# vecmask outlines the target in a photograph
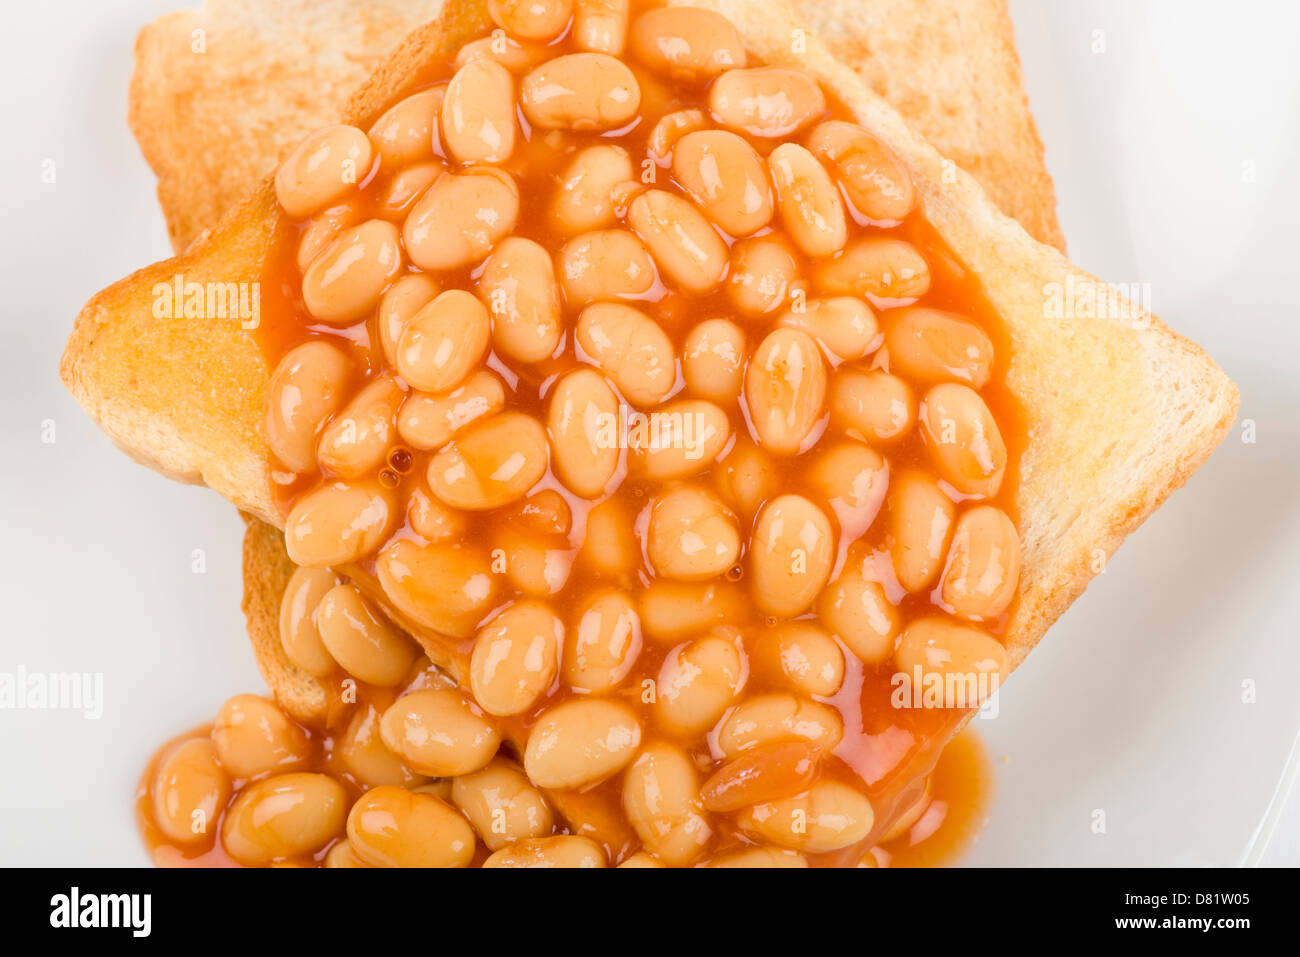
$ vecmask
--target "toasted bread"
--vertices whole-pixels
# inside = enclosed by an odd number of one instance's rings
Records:
[[[159,197],[174,245],[179,252],[268,173],[299,135],[335,119],[347,95],[406,31],[433,16],[443,0],[408,0],[381,5],[355,0],[286,0],[269,8],[239,0],[208,0],[202,10],[168,13],[139,34],[128,118],[146,157],[159,175]],[[997,204],[1041,240],[1063,247],[1056,218],[1053,189],[1021,84],[1013,35],[1004,0],[802,0],[798,10],[838,57],[851,65],[942,151],[975,175]],[[262,674],[279,701],[302,721],[319,722],[329,709],[326,688],[286,659],[278,639],[279,605],[291,568],[279,531],[248,515],[244,547],[245,611],[251,643]],[[195,30],[204,32],[204,53],[194,54]],[[312,16],[313,33],[303,36],[301,27],[305,15]],[[959,36],[978,37],[978,42],[954,42]]]
[[[891,145],[909,166],[934,228],[977,278],[1007,326],[1013,353],[1007,383],[1024,408],[1030,438],[1020,464],[1018,495],[1023,557],[1019,602],[1003,636],[1014,667],[1101,567],[1101,560],[1205,459],[1230,426],[1236,407],[1236,389],[1197,346],[1178,337],[1142,308],[1116,295],[1106,316],[1082,319],[1048,307],[1053,289],[1098,287],[1098,282],[1004,216],[970,176],[950,165],[851,69],[835,60],[815,37],[797,54],[789,40],[803,25],[789,5],[751,0],[694,0],[732,17],[757,55],[770,62],[796,64],[819,78],[863,124]],[[271,187],[265,183],[185,255],[141,271],[100,293],[82,310],[61,367],[69,388],[112,437],[142,460],[176,477],[201,479],[242,508],[277,525],[283,520],[273,504],[261,420],[267,370],[253,338],[230,321],[157,318],[152,308],[154,286],[182,273],[189,280],[223,283],[256,278],[278,218]],[[421,64],[443,57],[488,26],[483,0],[452,0],[437,20],[414,32],[347,104],[344,118],[365,128],[387,105],[415,87]],[[417,628],[411,628],[434,660],[460,672],[456,650]]]
[[[212,225],[308,131],[335,121],[347,98],[406,33],[435,16],[444,0],[206,0],[201,10],[170,12],[142,29],[137,41],[127,116],[144,155],[159,178],[158,193],[174,249],[179,252]],[[1037,239],[1064,249],[1042,146],[1026,101],[1006,0],[799,0],[798,9],[836,56],[853,67],[943,153],[974,175],[1002,210],[1019,221]]]

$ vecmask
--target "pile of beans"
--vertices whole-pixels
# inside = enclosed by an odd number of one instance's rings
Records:
[[[519,761],[514,784],[549,794],[576,835],[614,818],[631,826],[633,847],[601,852],[684,866],[759,847],[778,855],[847,852],[881,836],[898,807],[874,807],[864,767],[879,765],[880,737],[866,716],[886,711],[890,676],[981,679],[979,692],[959,703],[944,694],[929,707],[977,706],[1008,665],[998,634],[1018,588],[1019,547],[1006,475],[1015,466],[995,413],[1003,391],[993,318],[957,262],[927,227],[908,169],[878,138],[839,115],[815,80],[800,71],[754,63],[733,25],[706,9],[626,7],[610,0],[500,0],[490,5],[498,31],[463,48],[447,77],[398,101],[368,131],[340,125],[313,132],[279,168],[275,192],[290,222],[283,270],[265,285],[296,290],[275,326],[266,428],[292,559],[302,567],[285,597],[284,650],[313,676],[345,673],[374,688],[403,690],[369,720],[402,773],[456,779],[501,769],[503,739]],[[391,780],[360,797],[348,817],[349,845],[373,864],[395,861],[358,838],[368,802],[391,802],[444,844],[419,859],[467,863],[474,837],[466,818],[416,780]],[[408,631],[439,661],[449,660],[465,688],[408,686],[423,657]],[[527,843],[495,850],[522,858],[539,851]],[[321,794],[339,822],[347,802]]]

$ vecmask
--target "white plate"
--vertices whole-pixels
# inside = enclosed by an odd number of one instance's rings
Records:
[[[1210,2],[1013,3],[1032,104],[1043,132],[1073,258],[1108,280],[1150,283],[1154,309],[1172,326],[1204,345],[1242,386],[1242,416],[1256,422],[1258,441],[1247,446],[1235,432],[1195,479],[1134,536],[1002,693],[1001,717],[980,724],[996,766],[999,794],[970,864],[1234,864],[1260,856],[1264,823],[1300,724],[1296,591],[1300,532],[1296,290],[1300,88],[1296,64],[1300,11],[1284,3],[1238,2],[1229,16]],[[4,591],[0,672],[89,672],[103,675],[103,716],[37,709],[0,710],[0,864],[145,864],[132,819],[132,795],[148,754],[161,740],[207,719],[230,693],[260,688],[240,616],[239,519],[216,495],[169,483],[117,453],[64,391],[54,372],[73,317],[93,291],[168,252],[153,180],[123,122],[132,45],[139,26],[180,2],[69,2],[15,6],[0,55],[0,114],[17,134],[0,153],[5,212],[0,525],[0,586]],[[1293,805],[1277,814],[1289,843],[1276,842],[1264,861],[1300,864],[1300,814]],[[1092,833],[1097,810],[1105,811],[1106,834]],[[1256,686],[1255,704],[1241,703],[1246,681]],[[1091,52],[1100,29],[1106,52]],[[53,160],[55,183],[41,181]]]

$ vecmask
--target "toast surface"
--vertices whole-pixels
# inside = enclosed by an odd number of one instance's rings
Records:
[[[1051,307],[1053,289],[1106,288],[1003,215],[970,176],[950,165],[851,69],[833,58],[815,38],[800,55],[791,52],[790,36],[803,25],[789,6],[755,0],[695,0],[695,4],[715,7],[740,25],[750,48],[768,62],[797,64],[835,91],[857,120],[887,142],[906,161],[925,203],[928,220],[974,275],[1007,327],[1013,349],[1007,383],[1024,408],[1030,440],[1021,460],[1018,492],[1023,558],[1020,600],[1004,635],[1014,668],[1094,575],[1121,540],[1200,465],[1230,426],[1237,405],[1234,385],[1197,346],[1178,337],[1143,309],[1116,296],[1106,316],[1078,316]],[[142,460],[180,478],[200,478],[247,511],[278,524],[281,519],[271,500],[261,408],[267,373],[253,338],[229,321],[157,318],[151,308],[152,289],[178,273],[201,283],[256,275],[277,215],[269,187],[265,184],[185,255],[134,274],[96,296],[82,312],[64,358],[62,373],[74,395],[117,441]],[[417,30],[354,96],[344,115],[362,127],[415,85],[420,65],[443,55],[486,27],[485,3],[471,1],[450,5],[436,21]]]
[[[137,41],[127,117],[146,159],[159,178],[158,193],[174,249],[179,252],[213,224],[307,132],[336,120],[349,94],[366,79],[404,35],[435,16],[445,0],[207,0],[200,10],[169,13],[143,28]],[[1002,210],[1022,223],[1034,238],[1063,248],[1052,183],[1043,163],[1043,150],[1024,92],[1006,0],[798,0],[799,11],[839,58],[849,64],[942,152],[975,176]]]

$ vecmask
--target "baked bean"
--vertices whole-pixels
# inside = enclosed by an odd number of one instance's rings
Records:
[[[317,612],[317,624],[322,641],[332,656],[347,672],[365,683],[383,687],[393,686],[402,682],[416,658],[416,647],[406,635],[377,614],[353,585],[338,585],[324,596]]]
[[[950,622],[940,618],[923,618],[910,623],[901,636],[895,658],[896,668],[911,681],[921,680],[923,694],[921,698],[924,707],[955,708],[977,708],[994,693],[1010,668],[1005,648],[994,638],[975,628]],[[932,695],[932,689],[941,690],[937,698]]]
[[[489,850],[495,851],[520,840],[548,836],[554,827],[554,814],[540,791],[534,787],[516,764],[498,756],[481,770],[455,778],[452,783],[452,802],[466,815]]]
[[[580,369],[568,374],[558,382],[550,398],[547,420],[556,473],[568,488],[585,498],[597,498],[604,494],[619,465],[620,451],[618,440],[619,402],[603,376],[591,369]]]
[[[640,547],[633,534],[631,520],[618,500],[611,498],[593,507],[587,517],[586,533],[579,554],[579,561],[590,570],[598,574],[611,577],[620,577],[631,572],[639,565]]]
[[[450,391],[463,382],[480,362],[488,349],[491,327],[487,310],[477,298],[465,290],[451,289],[438,295],[412,317],[399,341],[397,358],[398,372],[415,389],[434,393]]]
[[[356,479],[376,469],[386,458],[394,437],[394,426],[398,408],[406,394],[393,378],[386,375],[374,380],[360,390],[348,404],[323,429],[318,446],[317,458],[323,470],[346,479]]]
[[[721,281],[727,265],[727,248],[710,223],[690,202],[665,190],[648,190],[635,198],[629,206],[627,222],[645,243],[657,264],[670,279],[690,292],[703,293],[715,288]]]
[[[640,869],[661,869],[666,867],[650,854],[643,852],[637,852],[616,866],[619,868]]]
[[[509,606],[480,630],[474,643],[469,672],[470,687],[480,706],[489,713],[502,716],[518,714],[530,708],[549,690],[557,674],[559,649],[564,635],[564,625],[548,607],[536,601],[519,601]]]
[[[627,66],[616,58],[605,54],[583,52],[556,57],[529,72],[521,85],[520,104],[527,119],[536,127],[577,131],[604,131],[621,127],[635,116],[640,105],[641,93],[635,77]]]
[[[570,307],[578,308],[598,300],[642,298],[653,289],[658,280],[653,260],[643,244],[633,233],[618,228],[585,233],[567,242],[561,250],[559,274]]]
[[[296,261],[300,271],[304,272],[321,252],[329,246],[344,229],[358,224],[362,218],[362,210],[356,203],[348,202],[322,211],[315,216],[301,234]]]
[[[487,259],[479,286],[479,293],[485,300],[491,313],[493,342],[498,350],[508,356],[526,362],[538,362],[554,354],[562,334],[560,292],[550,255],[539,243],[520,237],[511,237],[504,240]]]
[[[442,176],[420,197],[403,225],[402,238],[411,261],[424,270],[449,270],[480,262],[498,242],[514,230],[518,218],[519,204],[518,186],[510,175],[493,167],[481,167]]]
[[[845,674],[845,663],[842,651],[826,631],[814,623],[803,620],[786,622],[760,635],[753,652],[754,665],[768,674],[778,676],[799,690],[811,695],[829,697],[839,690]]]
[[[409,396],[402,406],[397,419],[397,429],[404,442],[413,448],[426,451],[442,448],[459,432],[471,424],[504,410],[506,399],[504,387],[498,376],[485,369],[471,374],[460,387],[449,393],[440,395],[416,392]]]
[[[601,868],[606,866],[604,853],[596,842],[587,837],[566,835],[526,839],[496,851],[485,860],[482,866],[488,868]]]
[[[470,545],[431,544],[421,545],[409,540],[394,540],[384,547],[376,560],[376,573],[387,597],[397,611],[422,626],[456,637],[466,638],[474,633],[479,623],[496,602],[498,583],[485,553]]]
[[[302,766],[310,756],[310,742],[304,733],[272,702],[258,695],[242,694],[228,699],[219,710],[211,732],[211,737],[218,759],[230,774],[238,778],[256,777],[271,771],[290,771]]]
[[[546,434],[541,425],[530,416],[515,412],[504,412],[470,426],[430,460],[427,477],[430,488],[437,497],[450,506],[471,511],[494,509],[523,498],[547,471],[548,449]]]
[[[412,530],[427,542],[432,543],[445,542],[463,535],[465,526],[465,518],[463,514],[442,504],[421,485],[416,485],[412,490],[408,499],[407,520]]]
[[[369,173],[373,156],[371,144],[362,131],[351,126],[337,125],[319,129],[310,134],[291,152],[278,169],[274,181],[276,196],[282,208],[293,218],[303,218],[329,206],[354,189]]]
[[[500,64],[515,74],[525,73],[551,57],[551,51],[546,44],[532,41],[522,41],[495,30],[492,35],[475,40],[462,46],[456,57],[455,64],[458,69],[476,60],[488,60]]]
[[[381,712],[371,704],[363,704],[354,713],[338,745],[338,756],[344,770],[365,788],[387,785],[405,787],[419,786],[426,778],[411,771],[384,743],[380,732]]]
[[[631,50],[638,59],[653,71],[679,82],[704,82],[729,70],[746,66],[745,46],[737,30],[727,18],[712,10],[690,7],[667,7],[647,11],[632,24],[630,39]]]
[[[266,431],[268,447],[274,456],[291,471],[302,473],[314,469],[317,433],[322,425],[344,402],[353,372],[352,362],[342,350],[322,339],[312,339],[292,349],[280,360],[268,384]]]
[[[909,799],[908,794],[901,798],[897,806],[899,810],[887,829],[879,838],[878,844],[887,844],[905,835],[924,814],[931,802],[931,778],[926,776],[920,789],[914,787],[909,790],[916,797]],[[865,866],[874,866],[874,862]]]
[[[870,297],[877,305],[914,300],[929,291],[931,278],[928,265],[915,247],[903,240],[874,236],[851,241],[838,256],[819,265],[814,274],[815,285],[825,294]]]
[[[776,67],[762,67],[751,69],[733,69],[722,74],[711,84],[708,95],[708,106],[715,120],[725,127],[759,138],[786,138],[815,121],[826,112],[826,100],[817,82],[801,71]]]
[[[517,131],[514,102],[514,80],[505,66],[488,59],[475,59],[459,68],[447,87],[440,114],[440,128],[443,143],[452,157],[464,164],[484,163],[499,164],[508,159],[514,151]]]
[[[379,219],[374,219],[344,230],[309,266],[302,278],[302,295],[304,303],[313,317],[323,322],[336,325],[347,325],[361,318],[375,307],[384,288],[398,276],[404,264],[398,230],[392,223]]]
[[[724,854],[710,861],[707,866],[711,868],[752,868],[775,869],[799,869],[808,867],[806,859],[796,852],[784,849],[765,847],[752,847],[747,849]]]
[[[539,787],[564,789],[581,787],[599,782],[618,772],[632,760],[640,744],[641,728],[635,714],[626,706],[610,700],[595,698],[584,698],[566,701],[545,711],[530,731],[525,750],[523,764],[528,777]]]
[[[690,488],[681,488],[670,491],[658,499],[652,507],[647,536],[647,554],[658,575],[685,581],[702,581],[719,576],[734,565],[740,554],[740,541],[735,516],[709,493]]]
[[[550,40],[562,32],[568,24],[573,8],[573,0],[488,0],[488,11],[492,21],[514,36],[530,40]]]
[[[686,133],[677,143],[673,151],[672,170],[675,178],[711,220],[732,236],[746,236],[766,226],[774,215],[772,195],[761,157],[744,139],[733,133],[717,129]]]
[[[657,580],[650,583],[641,594],[638,607],[645,635],[661,643],[672,643],[748,615],[752,611],[741,587],[724,582],[693,583]]]
[[[829,521],[817,506],[802,496],[787,494],[769,501],[759,513],[750,545],[750,560],[752,591],[756,603],[766,612],[784,617],[798,615],[809,607],[828,579],[835,554],[834,534]]]
[[[811,853],[824,853],[851,846],[865,839],[874,823],[874,814],[869,799],[859,791],[833,780],[817,781],[804,795],[762,804],[742,812],[737,822],[743,830],[769,841],[799,851]]]
[[[573,513],[564,495],[554,489],[544,489],[526,498],[516,509],[515,513],[528,530],[549,535],[568,536],[572,529]]]
[[[344,838],[331,847],[324,858],[323,866],[330,869],[345,868],[369,868],[370,865],[357,856],[347,838]]]
[[[201,841],[214,830],[219,816],[230,798],[232,787],[230,776],[220,763],[212,741],[205,738],[194,738],[175,745],[165,753],[154,772],[150,787],[154,823],[168,839],[183,844]]]
[[[800,311],[787,310],[779,320],[781,325],[802,330],[813,336],[839,362],[862,359],[876,350],[882,341],[875,314],[863,300],[850,297],[832,297],[808,301]]]
[[[613,303],[600,303],[586,307],[580,314],[576,332],[577,344],[614,382],[628,401],[639,406],[656,406],[671,392],[676,380],[676,368],[672,343],[659,325],[639,311],[629,306]]]
[[[900,222],[915,206],[917,195],[906,167],[891,149],[860,126],[842,121],[827,121],[816,127],[809,136],[808,147],[812,153],[829,166],[858,212],[870,220],[885,223]]]
[[[988,335],[976,324],[960,316],[935,309],[913,307],[889,311],[886,315],[885,341],[891,369],[913,380],[924,382],[955,380],[979,389],[989,380],[994,359],[994,346]]]
[[[374,866],[413,868],[467,867],[472,859],[476,844],[474,831],[463,815],[433,795],[413,792],[400,787],[379,786],[362,795],[352,807],[347,819],[347,834],[353,852],[362,860]]]
[[[881,371],[840,370],[832,383],[830,404],[832,425],[854,438],[871,443],[888,443],[898,440],[910,432],[916,419],[917,402],[907,382],[897,376]]]
[[[657,742],[647,746],[627,771],[623,785],[622,800],[624,811],[646,850],[670,866],[686,866],[699,856],[713,835],[713,829],[701,804],[696,769],[686,752],[668,743]]]
[[[731,437],[730,423],[725,412],[717,406],[701,400],[683,400],[670,403],[659,410],[648,413],[644,429],[633,429],[628,437],[637,472],[657,481],[689,477],[711,467]]]
[[[376,481],[366,479],[353,482],[335,481],[323,485],[297,499],[286,518],[285,542],[288,555],[296,564],[317,567],[344,565],[357,561],[375,551],[392,530],[397,513],[394,494]]]
[[[888,599],[881,585],[865,576],[861,568],[850,564],[822,593],[817,602],[820,622],[860,659],[870,665],[889,658],[899,627],[899,611]]]
[[[445,85],[415,93],[401,100],[382,115],[371,128],[368,135],[374,150],[379,153],[383,168],[395,169],[432,159],[438,116],[446,91]]]
[[[612,226],[618,221],[613,199],[617,188],[636,181],[632,162],[626,150],[616,145],[600,144],[577,152],[563,173],[551,208],[552,218],[566,234],[571,235]]]
[[[377,215],[384,219],[398,221],[404,219],[420,196],[444,173],[441,163],[429,162],[403,168],[393,175],[380,195],[376,211]]]
[[[297,567],[290,579],[282,596],[279,623],[281,644],[287,657],[294,666],[315,677],[323,677],[336,669],[336,663],[322,643],[316,622],[316,611],[322,597],[339,582],[332,569]]]
[[[737,810],[802,793],[813,783],[819,770],[820,754],[807,742],[791,741],[752,748],[744,751],[717,770],[706,782],[701,793],[704,805],[711,810],[722,812]]]
[[[738,241],[732,248],[730,271],[725,288],[728,299],[737,310],[749,316],[766,315],[781,307],[788,299],[796,287],[800,268],[785,243],[777,237],[768,235]]]
[[[455,688],[438,688],[414,691],[399,698],[384,712],[380,726],[382,738],[387,747],[416,772],[439,777],[466,774],[484,767],[495,754],[500,743],[500,732]]]
[[[566,540],[557,544],[554,537],[540,536],[531,531],[506,528],[498,532],[494,550],[502,559],[508,581],[516,589],[526,595],[542,598],[559,594],[567,584],[573,557]]]
[[[919,592],[933,585],[941,569],[952,533],[955,516],[955,506],[933,478],[922,472],[906,471],[894,477],[889,494],[889,533],[892,540],[891,554],[895,575],[902,586],[909,592]]]
[[[385,360],[390,367],[396,367],[399,342],[407,326],[416,313],[435,298],[440,291],[438,284],[425,273],[410,273],[400,277],[386,290],[381,299],[376,320],[377,337]]]
[[[820,258],[832,255],[843,247],[848,237],[847,221],[839,191],[828,173],[807,149],[792,143],[782,143],[767,157],[777,195],[777,210],[788,234],[807,255]]]
[[[563,665],[565,682],[576,691],[601,693],[612,690],[623,682],[638,658],[642,645],[641,623],[635,607],[626,594],[616,590],[604,590],[596,593],[585,601],[579,612],[576,627],[570,629]]]
[[[980,395],[967,386],[954,383],[944,383],[932,387],[922,400],[918,413],[922,433],[931,458],[941,476],[962,494],[989,497],[997,495],[1006,472],[1007,451],[995,419]]]
[[[823,358],[814,340],[806,333],[796,329],[778,328],[765,337],[751,358],[745,374],[745,396],[755,436],[763,448],[776,454],[791,455],[800,452],[814,435],[823,414],[827,375]]]
[[[727,717],[718,732],[718,747],[727,759],[733,759],[748,750],[783,742],[806,742],[822,752],[829,752],[837,746],[843,734],[843,723],[839,712],[829,706],[811,701],[789,693],[773,693],[750,698],[739,705]]]
[[[830,505],[840,526],[842,540],[856,540],[870,528],[884,501],[888,485],[888,467],[880,455],[866,445],[851,441],[842,441],[829,446],[814,459],[808,471],[811,483]]]
[[[343,831],[347,809],[347,796],[342,786],[328,775],[315,773],[288,773],[269,778],[246,787],[236,798],[225,815],[222,828],[222,843],[227,853],[240,863],[251,866],[265,865],[277,860],[308,854],[317,850]]]
[[[628,26],[628,0],[574,0],[573,15],[573,36],[575,45],[581,50],[608,54],[616,56],[622,53],[625,43]]]
[[[740,439],[721,463],[721,467],[715,471],[715,485],[725,501],[740,514],[750,517],[771,494],[776,485],[776,472],[774,464],[766,454],[746,439]]]
[[[687,336],[682,356],[683,372],[687,387],[695,394],[719,403],[733,401],[740,392],[743,379],[746,339],[742,329],[726,319],[709,319],[694,327]]]
[[[677,144],[686,134],[709,129],[708,120],[703,111],[698,109],[684,109],[665,114],[653,127],[647,139],[647,153],[661,165],[667,165]]]
[[[950,610],[959,617],[975,620],[987,620],[1001,614],[1009,605],[1016,592],[1020,567],[1019,539],[1015,526],[1003,511],[991,505],[973,507],[964,513],[956,524],[942,579],[941,598]]]
[[[709,730],[736,700],[744,684],[744,665],[740,652],[732,641],[717,635],[696,639],[672,652],[665,659],[658,674],[654,712],[656,723],[666,732],[679,736],[698,735]]]

